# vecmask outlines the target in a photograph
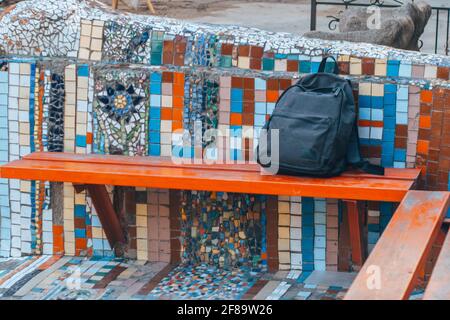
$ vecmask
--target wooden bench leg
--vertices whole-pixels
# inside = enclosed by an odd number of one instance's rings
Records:
[[[359,269],[363,265],[365,258],[365,251],[363,238],[362,231],[364,223],[364,211],[361,206],[360,202],[352,200],[344,200],[347,210],[349,229],[352,261],[353,265]]]
[[[125,235],[123,231],[118,217],[113,207],[113,205],[106,189],[106,185],[85,185],[85,187],[89,193],[96,211],[105,233],[111,248],[116,252],[116,256],[123,256],[123,247],[126,243]],[[77,185],[76,189],[80,190],[82,188]]]

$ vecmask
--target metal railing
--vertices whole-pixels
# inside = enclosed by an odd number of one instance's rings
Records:
[[[450,7],[436,7],[432,6],[432,14],[426,28],[434,28],[434,53],[449,55],[450,50],[449,46],[450,26]],[[339,6],[347,9],[350,7],[362,7],[377,6],[383,8],[393,8],[401,6],[404,4],[404,0],[390,0],[390,3],[385,3],[385,0],[341,0],[329,1],[311,0],[310,32],[317,29],[317,12],[318,6]],[[334,15],[329,15],[326,17],[330,19],[327,27],[331,30],[335,30],[339,21],[337,16],[339,12]],[[430,23],[433,19],[435,17],[435,22],[434,26]],[[441,41],[445,41],[443,46],[441,48],[440,45]],[[442,21],[444,24],[444,28],[441,28]],[[423,42],[421,39],[421,46],[423,46]],[[443,30],[444,35],[441,34]]]

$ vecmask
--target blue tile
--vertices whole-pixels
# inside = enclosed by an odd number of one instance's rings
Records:
[[[320,62],[313,61],[312,63],[311,61],[311,73],[317,73],[319,69],[320,63]]]
[[[75,204],[74,210],[76,219],[77,218],[84,218],[86,215],[86,206],[84,205]]]
[[[83,77],[88,77],[89,75],[89,69],[88,65],[79,65],[78,67],[77,74],[78,76]]]
[[[302,197],[302,213],[305,214],[314,214],[314,198],[306,197]]]
[[[151,73],[151,81],[154,82],[161,82],[162,80],[162,75],[161,73],[153,72],[155,73]]]
[[[255,90],[266,90],[266,80],[259,78],[255,78]]]
[[[359,108],[370,108],[371,106],[371,96],[359,95],[358,101],[360,102],[358,104]]]
[[[385,83],[384,88],[385,93],[396,93],[397,91],[397,85],[393,84],[386,84]]]
[[[395,119],[396,111],[396,105],[394,104],[384,105],[384,113],[385,117],[394,117]]]
[[[396,123],[399,124],[407,125],[408,123],[408,113],[398,112],[396,114]]]
[[[152,108],[151,106],[150,111],[150,118],[153,119],[160,119],[161,117],[161,109],[159,108]]]
[[[406,161],[406,150],[404,149],[400,149],[396,148],[394,152],[394,160],[397,161]]]
[[[384,104],[387,105],[395,105],[397,101],[397,95],[394,93],[385,93],[384,98]]]
[[[86,230],[84,229],[75,228],[75,238],[86,238]]]
[[[267,114],[271,115],[273,112],[275,108],[276,104],[274,103],[267,103]]]
[[[243,90],[239,88],[232,88],[231,91],[231,99],[232,103],[234,101],[242,102],[243,100]]]
[[[160,131],[160,127],[161,123],[159,119],[150,119],[149,122],[149,129],[152,131]]]
[[[263,126],[265,124],[266,120],[266,116],[261,114],[255,114],[254,118],[254,122],[255,126]]]
[[[383,109],[372,109],[372,113],[371,118],[372,121],[383,121]]]
[[[156,131],[152,132],[150,132],[149,137],[149,142],[155,144],[155,143],[158,144],[160,143],[160,132]]]
[[[231,101],[231,112],[240,113],[242,113],[243,109],[243,105],[242,101]]]
[[[159,95],[151,94],[150,99],[150,106],[153,107],[161,107],[161,96]]]
[[[397,95],[397,99],[400,100],[408,100],[409,92],[409,88],[406,86],[400,86],[398,89]]]
[[[384,129],[390,129],[395,130],[396,125],[396,121],[394,117],[384,117],[383,120],[383,125]]]
[[[371,107],[374,108],[383,108],[384,103],[383,98],[383,97],[376,96],[372,96],[371,101]]]
[[[162,94],[161,83],[159,83],[151,82],[150,85],[150,93],[153,94],[159,95]]]
[[[387,69],[387,76],[392,77],[397,77],[399,73],[399,63],[401,62],[394,60],[388,60]]]
[[[160,154],[160,145],[158,144],[150,144],[149,155],[154,156],[159,156]]]
[[[82,135],[76,135],[76,146],[81,147],[86,147],[87,143],[86,138],[86,136]]]
[[[358,114],[360,120],[371,120],[371,109],[369,108],[361,108],[360,106]]]

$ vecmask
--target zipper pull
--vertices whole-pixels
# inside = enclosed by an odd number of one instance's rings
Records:
[[[334,92],[334,96],[337,97],[341,91],[342,90],[339,86],[338,88],[335,88]]]

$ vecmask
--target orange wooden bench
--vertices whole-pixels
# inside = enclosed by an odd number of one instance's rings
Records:
[[[429,253],[441,227],[450,203],[450,192],[409,191],[397,210],[355,279],[345,297],[348,300],[358,299],[365,300],[379,299],[384,300],[394,300],[407,299],[417,283],[419,272],[423,268]],[[450,239],[448,235],[425,294],[426,298],[446,297],[450,299],[450,291],[449,287],[450,279],[448,272],[450,265]]]
[[[423,299],[426,300],[450,300],[450,276],[449,272],[450,268],[450,233],[447,229],[447,234],[435,265],[430,279],[426,288]]]
[[[275,195],[300,196],[345,199],[348,209],[353,260],[355,264],[362,265],[364,254],[361,242],[360,220],[361,215],[357,201],[366,200],[400,202],[408,191],[413,188],[420,173],[420,169],[387,169],[384,177],[357,172],[348,172],[339,177],[325,178],[296,177],[276,175],[262,175],[258,164],[233,165],[221,164],[211,165],[175,164],[169,159],[146,157],[132,157],[108,155],[82,155],[62,153],[32,153],[19,160],[13,161],[0,167],[0,177],[18,179],[73,183],[78,191],[87,188],[112,248],[119,242],[124,242],[124,236],[110,200],[107,193],[105,185],[127,186],[156,188],[215,191]]]

